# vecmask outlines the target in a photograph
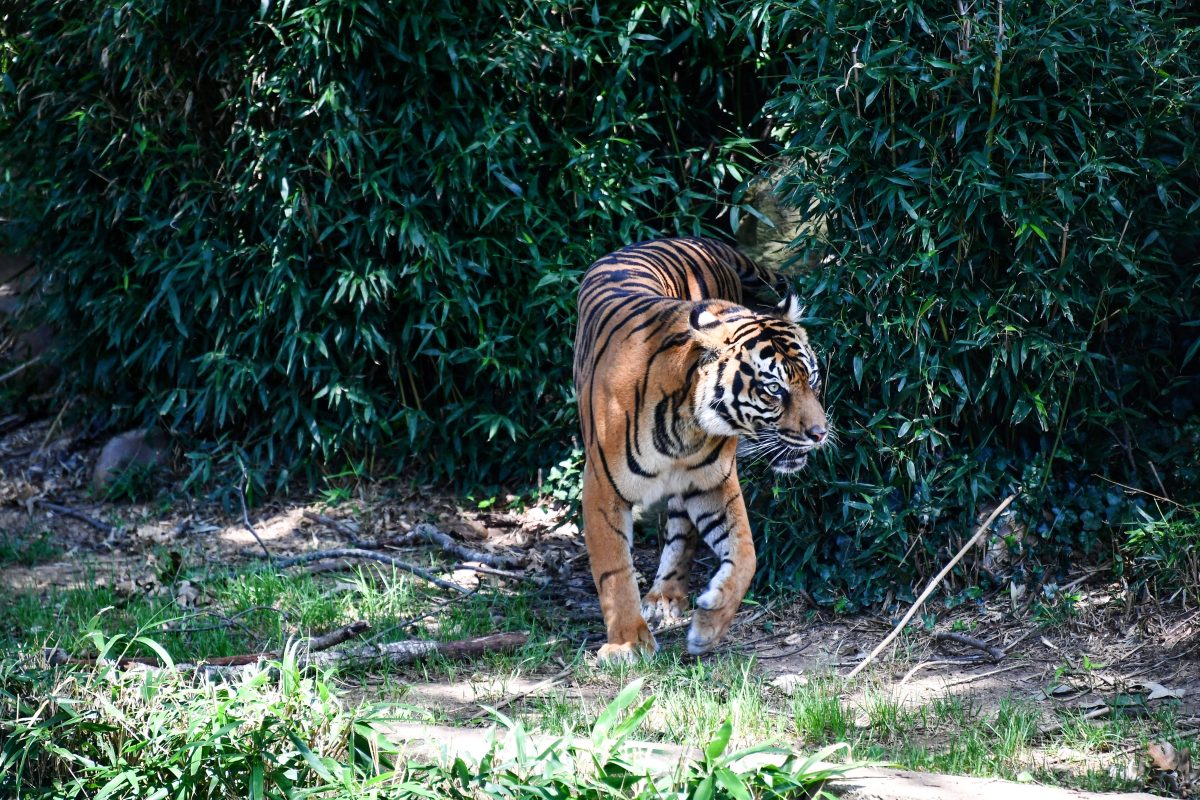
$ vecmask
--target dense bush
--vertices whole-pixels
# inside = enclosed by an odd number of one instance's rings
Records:
[[[754,491],[764,578],[777,586],[805,585],[824,600],[878,601],[956,543],[982,502],[1020,485],[1031,533],[1019,547],[1050,567],[1098,543],[1097,529],[1121,524],[1129,503],[1086,477],[1093,472],[1174,492],[1187,480],[1152,468],[1147,452],[1168,456],[1190,445],[1180,421],[1195,413],[1197,354],[1197,19],[1171,1],[974,4],[964,12],[886,1],[597,6],[491,0],[468,15],[449,3],[391,4],[339,0],[226,7],[169,0],[32,0],[0,21],[11,54],[0,96],[0,143],[6,156],[0,216],[9,219],[0,248],[27,247],[46,267],[50,318],[67,331],[69,376],[125,422],[158,420],[198,443],[197,473],[237,460],[274,482],[348,461],[381,475],[399,464],[466,481],[528,474],[561,451],[575,428],[568,371],[576,278],[591,259],[621,243],[664,233],[730,230],[744,182],[761,156],[790,166],[780,190],[802,209],[815,201],[828,220],[800,250],[827,261],[803,276],[815,339],[829,360],[828,402],[844,443],[797,483]]]
[[[655,11],[631,2],[602,14],[563,3],[487,2],[466,14],[454,3],[378,3],[337,0],[233,6],[166,0],[130,4],[116,0],[45,1],[7,12],[2,25],[19,53],[8,69],[0,121],[7,174],[1,215],[17,221],[0,247],[31,247],[48,269],[52,321],[69,331],[71,374],[88,393],[116,404],[123,422],[160,420],[179,433],[223,440],[217,452],[284,481],[296,467],[381,455],[367,466],[382,474],[400,461],[464,480],[503,477],[537,462],[575,427],[568,366],[576,278],[596,256],[626,241],[711,226],[743,175],[734,162],[750,163],[735,111],[748,119],[763,100],[735,84],[739,75],[751,76],[742,43],[724,33],[735,23],[709,3],[703,12]]]
[[[859,599],[880,600],[900,567],[960,541],[976,508],[1016,488],[1023,490],[1029,534],[1020,549],[1038,551],[1047,567],[1101,544],[1100,530],[1121,524],[1131,509],[1119,491],[1088,476],[1095,471],[1162,491],[1153,463],[1174,446],[1193,447],[1180,427],[1200,397],[1196,319],[1200,316],[1196,239],[1200,215],[1200,163],[1197,159],[1200,58],[1195,24],[1184,26],[1172,3],[1144,2],[975,4],[969,14],[926,13],[919,3],[809,3],[785,20],[776,36],[804,30],[806,45],[793,49],[791,73],[768,106],[783,128],[792,169],[781,185],[799,208],[814,203],[828,218],[827,241],[804,241],[808,253],[829,259],[804,282],[831,366],[830,399],[847,445],[812,471],[822,485],[797,502],[795,492],[782,495],[768,516],[798,520],[798,531],[772,548],[781,563],[811,565],[828,581],[820,587]],[[1167,489],[1197,496],[1196,485],[1185,480]]]

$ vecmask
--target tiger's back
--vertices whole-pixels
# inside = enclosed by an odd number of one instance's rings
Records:
[[[697,602],[688,649],[702,653],[723,634],[753,575],[755,559],[736,472],[736,450],[739,437],[771,433],[792,466],[825,439],[825,417],[816,396],[817,366],[803,330],[794,323],[799,308],[790,294],[772,314],[755,313],[741,305],[744,292],[778,284],[776,278],[729,246],[709,239],[667,239],[635,244],[599,259],[585,274],[580,290],[574,368],[585,454],[583,513],[589,555],[610,639],[600,656],[623,659],[657,648],[643,616],[670,621],[686,608],[688,567],[701,537],[721,558],[721,567]],[[632,505],[648,503],[668,497],[668,532],[658,575],[643,604],[639,603],[631,563]],[[765,386],[778,395],[762,395]]]

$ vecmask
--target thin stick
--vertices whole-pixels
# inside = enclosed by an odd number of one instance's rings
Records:
[[[1005,672],[1017,669],[1024,665],[1020,664],[1012,664],[975,675],[967,676],[963,678],[943,684],[942,688],[944,689],[968,683]]]
[[[83,522],[107,534],[113,533],[113,526],[108,525],[76,509],[39,499],[33,502],[38,506],[58,515],[70,517]]]
[[[306,510],[302,514],[304,518],[330,528],[337,532],[352,538],[357,538],[357,531],[353,530],[348,523],[327,516]]]
[[[415,526],[409,535],[415,538],[420,538],[439,545],[443,551],[456,556],[464,561],[477,562],[496,569],[503,569],[519,565],[522,559],[513,557],[494,554],[470,548],[456,541],[451,537],[428,524],[423,523]]]
[[[524,573],[494,568],[480,564],[461,563],[456,565],[453,569],[471,570],[479,574],[490,575],[516,580],[533,582],[542,587],[549,585],[550,579],[545,576],[535,576]]]
[[[274,560],[276,567],[282,568],[319,560],[341,558],[353,558],[376,561],[413,574],[439,587],[465,594],[469,593],[469,590],[461,586],[438,578],[427,571],[408,563],[384,554],[353,548],[344,548],[311,552],[288,558]]]
[[[1004,648],[990,645],[983,641],[960,633],[950,631],[934,632],[931,637],[937,642],[952,641],[982,651],[995,663],[1003,659],[1007,653]]]
[[[1174,506],[1188,510],[1192,510],[1187,506],[1164,496],[1158,495],[1151,492],[1124,484],[1093,472],[1093,476],[1131,492],[1144,495],[1170,504]]]
[[[910,669],[901,679],[897,685],[902,686],[910,680],[914,674],[922,669],[936,666],[957,665],[961,666],[978,664],[983,660],[983,656],[969,656],[958,658],[933,660],[919,663]]]
[[[472,721],[487,715],[493,711],[497,711],[506,707],[512,703],[554,685],[573,672],[573,667],[568,667],[562,671],[548,678],[543,680],[526,690],[517,694],[508,696],[499,702],[466,718],[466,721]]]
[[[273,559],[271,554],[255,529],[252,525],[249,518],[247,505],[245,497],[245,489],[247,480],[246,478],[239,490],[239,496],[243,517],[243,522],[245,527],[251,534],[262,550],[265,556],[269,560]]]
[[[67,411],[74,401],[75,397],[71,396],[59,411],[45,435],[41,443],[37,449],[37,452],[44,451],[64,416]]]
[[[19,374],[26,369],[40,361],[41,357],[40,355],[30,360],[19,365],[0,376],[0,383],[3,383]]]
[[[895,639],[925,601],[933,592],[950,571],[983,536],[992,524],[1018,495],[1014,494],[1006,498],[989,516],[970,539],[941,571],[933,578],[902,619],[885,639],[856,667],[845,678],[852,678],[860,672],[870,663]]]

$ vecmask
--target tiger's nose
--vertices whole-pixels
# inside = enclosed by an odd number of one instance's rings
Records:
[[[807,434],[814,442],[819,443],[827,436],[827,429],[824,427],[819,425],[815,425],[808,428],[806,432]]]

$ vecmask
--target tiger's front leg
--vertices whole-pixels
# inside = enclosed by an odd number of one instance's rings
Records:
[[[727,631],[748,589],[756,569],[756,557],[746,510],[739,483],[734,473],[718,487],[688,501],[688,511],[701,537],[720,559],[719,566],[705,590],[696,600],[696,609],[687,639],[689,653],[700,654],[711,649]]]
[[[697,543],[697,534],[682,498],[677,495],[669,498],[667,512],[666,538],[654,584],[642,600],[642,612],[648,623],[667,625],[678,621],[687,609],[689,574]]]
[[[653,655],[659,648],[642,615],[631,555],[632,531],[632,510],[605,479],[596,475],[590,459],[585,465],[582,493],[582,505],[585,539],[592,571],[607,632],[607,642],[599,651],[599,661],[632,663],[642,657]]]

